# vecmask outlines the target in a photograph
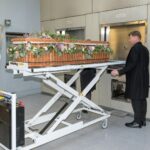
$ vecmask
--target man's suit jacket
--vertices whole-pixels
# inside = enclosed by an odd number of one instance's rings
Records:
[[[149,87],[149,53],[148,49],[144,46],[143,46],[141,42],[138,42],[132,47],[129,53],[127,58],[125,67],[123,69],[119,70],[119,75],[127,74],[126,75],[126,89],[125,96],[126,98],[135,99],[143,99],[148,97]]]

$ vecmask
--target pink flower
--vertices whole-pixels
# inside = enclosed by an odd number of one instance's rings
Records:
[[[61,50],[59,51],[64,51],[67,47],[62,43],[60,43],[56,45],[57,49]]]

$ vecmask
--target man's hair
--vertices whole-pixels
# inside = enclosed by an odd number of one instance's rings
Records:
[[[135,36],[139,37],[140,40],[142,37],[140,32],[138,31],[133,31],[129,33],[128,36]]]

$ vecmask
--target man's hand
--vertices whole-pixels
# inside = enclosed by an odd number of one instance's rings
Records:
[[[112,69],[111,75],[115,77],[118,76],[119,76],[119,74],[118,70],[114,69],[113,71]]]

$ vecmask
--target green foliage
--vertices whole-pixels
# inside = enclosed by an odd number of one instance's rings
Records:
[[[89,58],[95,53],[105,52],[110,54],[112,53],[112,49],[108,46],[106,44],[96,45],[86,45],[86,42],[84,45],[77,42],[79,41],[75,39],[71,39],[65,36],[61,35],[51,34],[51,33],[47,31],[40,34],[36,34],[37,37],[44,38],[51,38],[56,39],[62,41],[62,43],[58,43],[57,45],[56,43],[50,44],[45,45],[47,46],[42,45],[29,43],[17,44],[11,44],[8,49],[8,55],[11,61],[12,60],[13,60],[20,57],[25,57],[28,53],[29,51],[33,53],[34,55],[38,57],[46,53],[48,53],[52,51],[53,50],[60,56],[64,53],[73,54],[77,53],[81,53],[82,52],[88,58]],[[65,40],[68,40],[73,42],[67,43],[65,41]],[[61,44],[63,45],[58,45]]]

